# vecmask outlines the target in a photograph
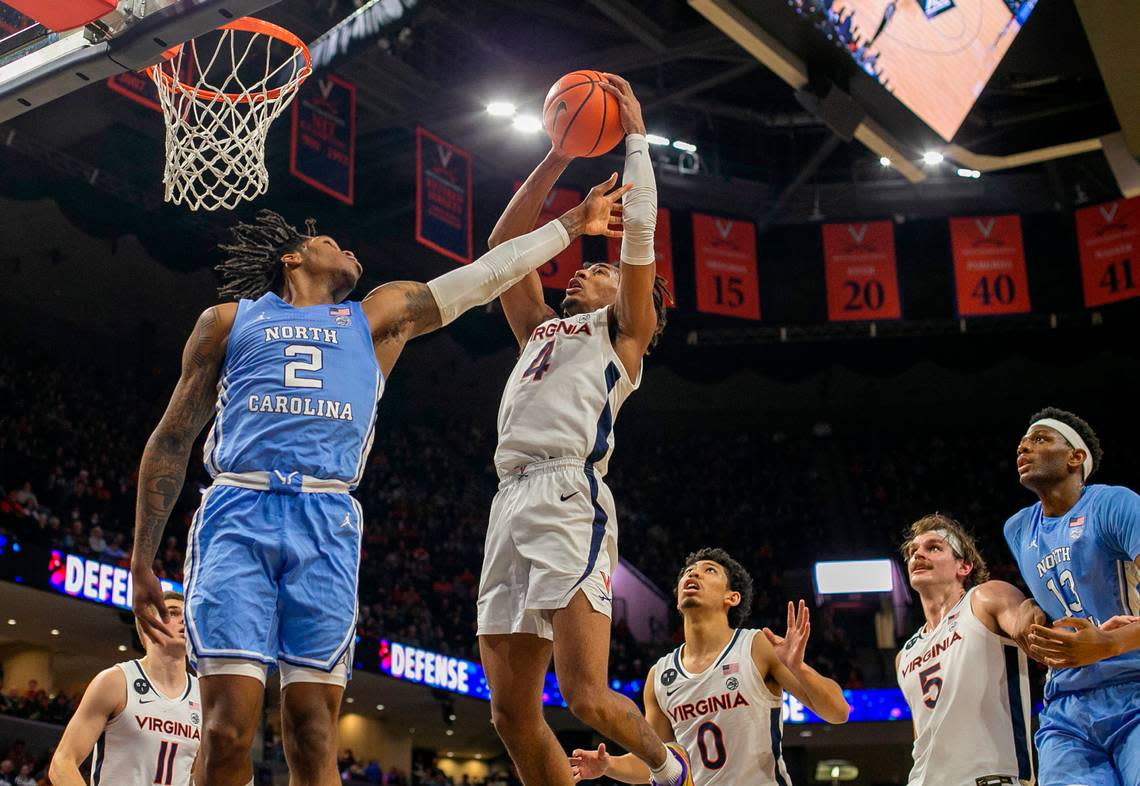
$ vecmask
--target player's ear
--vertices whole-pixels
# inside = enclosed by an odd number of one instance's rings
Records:
[[[1084,450],[1077,448],[1073,448],[1070,453],[1067,464],[1070,470],[1081,471],[1087,456],[1086,452]]]
[[[730,607],[735,607],[739,605],[742,599],[739,592],[734,591],[728,593],[725,599]]]
[[[961,560],[957,573],[960,576],[964,578],[968,576],[973,572],[974,566],[972,563],[966,560]]]

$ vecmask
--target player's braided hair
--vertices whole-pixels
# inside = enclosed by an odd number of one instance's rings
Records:
[[[930,531],[944,530],[954,536],[960,544],[963,553],[954,552],[956,557],[972,565],[972,570],[963,580],[964,589],[968,589],[991,580],[988,567],[973,538],[961,523],[947,515],[936,512],[922,517],[913,523],[905,534],[900,550],[904,560],[909,560],[913,549],[913,542],[920,535]]]
[[[735,628],[742,627],[750,616],[753,597],[753,581],[746,569],[722,548],[703,548],[688,555],[675,583],[675,594],[681,579],[691,566],[700,561],[705,560],[715,562],[724,568],[728,577],[728,590],[740,593],[741,599],[739,604],[728,609],[728,620],[731,627]]]
[[[1097,436],[1089,424],[1074,413],[1055,407],[1047,407],[1033,415],[1030,419],[1030,424],[1046,418],[1055,419],[1070,426],[1084,441],[1092,455],[1093,465],[1094,470],[1100,467],[1103,456],[1103,450]]]
[[[315,219],[306,219],[307,235],[302,234],[277,213],[267,209],[258,210],[254,223],[239,223],[230,229],[232,242],[219,244],[218,248],[230,256],[215,268],[224,281],[218,292],[221,297],[235,299],[256,298],[270,291],[280,293],[284,283],[284,267],[281,256],[300,250],[301,245],[316,234]]]

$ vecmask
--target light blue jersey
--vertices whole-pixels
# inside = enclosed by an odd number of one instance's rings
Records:
[[[223,473],[270,472],[287,484],[304,476],[344,482],[352,489],[359,483],[373,438],[377,403],[383,391],[383,377],[376,360],[368,322],[358,301],[294,308],[272,292],[256,300],[241,300],[230,335],[218,387],[217,413],[204,447],[205,466],[213,478]]]
[[[1052,620],[1068,616],[1083,617],[1098,625],[1116,615],[1140,615],[1140,574],[1134,562],[1140,554],[1140,495],[1123,486],[1089,485],[1075,505],[1061,517],[1044,517],[1040,502],[1018,512],[1005,523],[1004,534],[1036,602]],[[1046,685],[1046,700],[1063,694],[1108,686],[1119,683],[1140,681],[1140,651],[1135,651],[1082,667],[1052,670]]]

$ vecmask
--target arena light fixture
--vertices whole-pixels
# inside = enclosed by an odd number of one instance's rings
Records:
[[[486,105],[486,110],[490,115],[498,117],[510,117],[516,114],[517,108],[514,103],[507,101],[493,101]]]
[[[355,702],[353,697],[347,697],[344,699],[345,703],[351,704]]]
[[[454,730],[449,728],[444,733],[448,736],[453,736],[454,734]]]
[[[652,145],[670,145],[670,140],[666,137],[658,134],[648,133],[646,136],[646,141]]]
[[[863,560],[823,561],[815,563],[813,572],[817,591],[819,595],[839,594],[890,592],[893,587],[892,565],[890,559],[869,559]]]
[[[981,172],[977,170],[964,168],[958,168],[955,173],[961,177],[975,179],[980,178]]]
[[[382,711],[385,709],[385,705],[381,704],[377,704],[376,707],[377,711]]]
[[[50,632],[52,636],[56,636],[60,635],[60,631],[57,629],[52,628]]]
[[[892,162],[890,158],[886,156],[881,156],[879,159],[879,163],[881,167],[885,168],[890,167]]]
[[[7,621],[8,625],[16,625],[17,623],[15,619],[8,619]]]
[[[934,166],[942,163],[944,159],[944,155],[940,152],[936,151],[927,151],[923,153],[922,158],[923,163],[928,166]]]
[[[124,652],[128,649],[126,645],[122,644],[119,644],[117,648],[119,652]]]
[[[678,150],[685,152],[692,153],[697,151],[697,145],[680,140],[677,140],[672,142],[672,147]]]
[[[542,129],[542,123],[538,118],[532,115],[516,115],[511,125],[517,130],[526,133],[534,133]]]

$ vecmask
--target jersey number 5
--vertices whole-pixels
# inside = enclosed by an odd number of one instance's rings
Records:
[[[942,668],[938,662],[932,666],[919,673],[920,684],[923,694],[924,704],[929,708],[934,709],[942,691],[943,685],[943,679],[934,675]]]
[[[554,349],[555,340],[549,340],[542,348],[535,359],[523,374],[524,381],[528,377],[533,377],[533,381],[541,381],[542,378],[549,369],[551,365],[550,359]]]
[[[307,345],[287,345],[284,349],[284,354],[286,358],[300,357],[307,358],[307,360],[292,360],[284,365],[284,385],[288,387],[314,389],[323,389],[323,380],[307,377],[301,377],[296,374],[300,371],[307,372],[320,371],[323,367],[323,354],[320,348]]]

